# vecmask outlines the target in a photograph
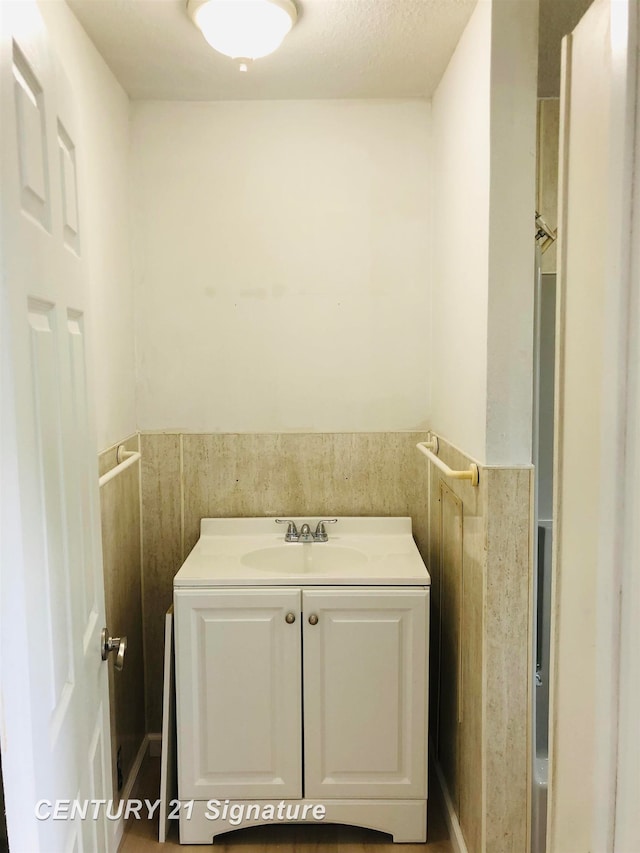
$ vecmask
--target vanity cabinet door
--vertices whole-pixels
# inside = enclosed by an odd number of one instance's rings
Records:
[[[300,590],[201,589],[175,591],[175,620],[179,798],[184,799],[224,799],[297,798],[302,796],[301,707]]]
[[[347,590],[339,589],[303,591],[304,720],[305,742],[305,797],[317,799],[353,798],[402,799],[422,799],[427,793],[428,593],[427,589],[377,589]]]

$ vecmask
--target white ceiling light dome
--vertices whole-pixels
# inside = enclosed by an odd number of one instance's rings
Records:
[[[297,10],[292,0],[187,0],[187,9],[195,24],[202,32],[207,42],[217,51],[234,59],[251,60],[263,57],[275,51],[280,45],[297,20]]]

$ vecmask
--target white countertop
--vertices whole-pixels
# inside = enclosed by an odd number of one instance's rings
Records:
[[[404,586],[430,586],[430,577],[412,538],[411,518],[357,518],[341,517],[337,523],[325,526],[330,540],[325,543],[284,543],[286,525],[276,525],[274,518],[224,519],[202,519],[200,538],[174,578],[174,588],[195,588],[213,586],[353,586],[357,585]],[[314,532],[319,517],[294,518],[298,530],[306,521]]]

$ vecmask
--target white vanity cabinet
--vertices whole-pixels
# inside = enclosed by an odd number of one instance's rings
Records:
[[[304,796],[315,799],[355,798],[368,799],[427,799],[427,651],[428,589],[343,588],[302,591],[303,623],[302,627],[304,718]]]
[[[266,822],[254,814],[236,825],[212,811],[211,800],[241,805],[278,804],[323,805],[326,822],[354,824],[390,832],[398,842],[426,840],[429,576],[425,569],[401,573],[399,585],[364,583],[364,577],[346,585],[343,578],[288,575],[269,586],[265,579],[251,576],[232,586],[233,573],[228,570],[205,585],[197,585],[199,570],[194,557],[190,573],[177,576],[174,590],[180,839],[182,843],[211,843],[214,836],[232,829]]]
[[[298,590],[207,589],[175,592],[176,685],[178,705],[178,786],[180,800],[300,798],[302,794],[302,765],[300,595]],[[286,616],[294,613],[295,623],[287,623]]]

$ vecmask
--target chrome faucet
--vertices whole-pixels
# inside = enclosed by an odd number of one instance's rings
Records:
[[[285,537],[285,542],[293,543],[298,542],[302,543],[327,542],[329,538],[324,525],[336,523],[337,518],[322,520],[318,522],[314,533],[311,532],[308,522],[303,524],[299,532],[294,521],[285,519],[275,519],[276,523],[288,525]]]
[[[298,538],[298,541],[302,543],[312,543],[315,541],[314,536],[311,532],[310,527],[308,523],[304,523],[301,528]]]

